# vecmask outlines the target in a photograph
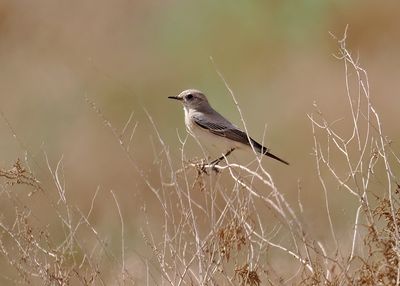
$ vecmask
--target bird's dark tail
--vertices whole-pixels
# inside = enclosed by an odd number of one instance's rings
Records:
[[[266,152],[262,153],[265,155],[269,157],[279,161],[287,165],[288,165],[290,164],[286,161],[272,154],[267,150],[269,149],[266,149]]]
[[[263,146],[254,140],[252,138],[252,143],[256,151],[276,160],[281,162],[287,165],[289,165],[290,164],[286,161],[276,156],[269,152],[269,149]]]

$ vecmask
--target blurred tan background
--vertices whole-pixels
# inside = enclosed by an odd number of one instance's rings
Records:
[[[9,168],[17,158],[24,158],[26,151],[31,168],[43,183],[51,182],[42,151],[46,152],[53,167],[62,156],[66,186],[70,202],[88,211],[95,190],[99,185],[100,193],[95,208],[93,222],[110,240],[119,234],[118,215],[110,193],[111,188],[119,200],[126,225],[127,253],[141,252],[144,244],[138,229],[143,223],[140,206],[159,208],[155,199],[134,170],[109,130],[85,100],[85,96],[95,103],[116,129],[121,130],[131,114],[138,125],[131,149],[136,162],[150,178],[157,170],[154,160],[161,148],[144,110],[150,113],[177,164],[180,157],[178,132],[182,137],[185,133],[182,107],[166,98],[188,88],[196,88],[204,91],[215,108],[241,127],[240,118],[233,101],[211,62],[211,56],[237,97],[252,137],[261,141],[266,126],[265,143],[277,154],[291,162],[290,168],[267,160],[263,163],[273,176],[282,193],[296,204],[298,181],[301,181],[306,218],[310,218],[309,227],[322,240],[326,234],[326,218],[322,207],[323,195],[316,176],[311,128],[307,115],[312,112],[315,100],[331,121],[348,116],[343,64],[332,56],[338,49],[329,32],[341,37],[348,23],[348,45],[355,55],[359,53],[361,65],[368,71],[373,102],[380,113],[385,133],[399,146],[398,110],[400,105],[399,87],[400,49],[400,3],[396,1],[297,1],[102,1],[4,1],[0,2],[0,109],[4,116],[0,122],[0,168]],[[353,221],[346,221],[347,194],[332,188],[333,208],[338,207],[337,221],[345,230]],[[197,156],[199,152],[195,144],[189,142],[188,148]],[[155,211],[150,220],[156,220],[161,216]]]

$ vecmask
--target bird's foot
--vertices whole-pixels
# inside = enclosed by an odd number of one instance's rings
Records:
[[[197,167],[199,171],[200,172],[208,175],[208,169],[209,169],[216,173],[218,173],[221,171],[215,166],[217,166],[219,162],[214,162],[214,161],[210,163],[205,163],[207,162],[203,161],[202,162],[197,164]]]
[[[206,174],[208,175],[210,170],[216,173],[216,174],[220,172],[221,170],[218,168],[217,167],[220,162],[221,162],[220,158],[217,159],[210,162],[207,162],[207,159],[202,159],[192,163],[192,166],[196,167],[197,171],[200,173]]]
[[[199,166],[199,170],[203,173],[208,175],[207,168],[206,170],[207,164],[204,162],[202,162]]]
[[[215,166],[219,166],[218,165],[220,162],[220,160],[215,160],[213,161],[208,164],[211,168],[211,170],[215,172],[215,173],[219,173],[221,171]]]
[[[193,164],[196,168],[198,172],[199,173],[208,174],[207,167],[208,169],[209,165],[206,160],[207,159],[202,159],[197,162]]]
[[[211,166],[211,170],[215,172],[217,175],[220,171],[216,166],[219,164],[212,164]]]

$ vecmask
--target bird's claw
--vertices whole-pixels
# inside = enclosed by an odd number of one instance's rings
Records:
[[[217,167],[216,169],[216,165],[218,165],[218,163],[214,164],[211,165],[211,170],[215,172],[217,175],[220,171]]]
[[[203,173],[204,173],[208,175],[208,173],[206,167],[207,166],[206,163],[202,162],[200,165],[200,166],[199,170]]]
[[[197,164],[198,168],[199,171],[203,173],[208,175],[208,173],[207,169],[210,168],[212,171],[216,173],[216,174],[220,172],[220,170],[215,166],[217,166],[219,162],[217,162],[205,163],[203,160],[201,163]]]

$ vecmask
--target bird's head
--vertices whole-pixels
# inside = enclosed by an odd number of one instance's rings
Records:
[[[201,91],[193,89],[189,89],[181,92],[179,95],[175,96],[169,96],[168,98],[177,100],[181,101],[185,108],[199,110],[209,106],[209,105],[208,101],[206,97]]]

